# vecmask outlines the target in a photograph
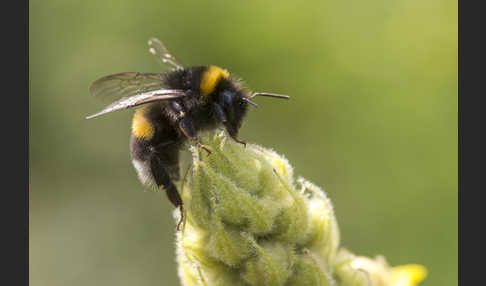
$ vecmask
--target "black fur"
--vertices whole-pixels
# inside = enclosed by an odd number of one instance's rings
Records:
[[[183,144],[188,138],[198,143],[197,135],[199,131],[211,130],[223,123],[231,137],[241,143],[245,143],[236,138],[249,104],[242,98],[248,97],[235,79],[222,79],[215,88],[214,92],[206,97],[201,97],[200,85],[202,73],[209,67],[204,66],[187,68],[170,72],[165,75],[165,87],[172,89],[183,89],[187,96],[169,101],[153,103],[146,107],[145,117],[151,122],[155,129],[153,137],[148,140],[137,138],[132,134],[130,147],[133,160],[137,160],[148,164],[154,180],[158,187],[164,187],[171,202],[177,207],[182,207],[182,201],[172,180],[179,180],[179,151]]]

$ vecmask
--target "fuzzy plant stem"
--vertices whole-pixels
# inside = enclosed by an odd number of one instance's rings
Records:
[[[203,142],[213,150],[210,155],[191,147],[193,158],[192,167],[183,182],[182,195],[185,207],[185,218],[182,230],[176,233],[178,272],[183,286],[221,285],[263,285],[267,286],[318,285],[343,285],[410,286],[416,285],[427,275],[424,266],[413,264],[395,267],[389,267],[384,258],[380,256],[373,259],[355,255],[339,246],[340,236],[336,218],[330,201],[323,190],[302,178],[294,180],[293,169],[285,158],[270,150],[250,144],[245,147],[232,141],[221,132]],[[175,211],[176,222],[180,213]]]

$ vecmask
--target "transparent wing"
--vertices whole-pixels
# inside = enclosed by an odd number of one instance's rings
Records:
[[[171,54],[165,46],[159,39],[155,38],[151,38],[148,42],[149,47],[149,51],[163,67],[164,66],[170,65],[173,69],[182,69],[183,65]]]
[[[164,74],[158,73],[123,72],[121,73],[105,76],[95,81],[90,87],[90,92],[92,95],[101,99],[113,101],[123,97],[127,97],[147,92],[164,88]]]
[[[108,113],[133,107],[153,102],[178,98],[182,97],[186,95],[183,90],[167,89],[161,89],[157,90],[151,91],[128,97],[125,97],[109,105],[101,111],[95,114],[86,117],[86,119],[90,119]]]

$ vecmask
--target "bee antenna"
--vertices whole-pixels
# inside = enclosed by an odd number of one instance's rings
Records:
[[[290,97],[286,95],[275,94],[271,93],[256,93],[252,94],[249,98],[249,99],[253,98],[257,96],[263,96],[272,97],[276,98],[289,99]]]
[[[244,98],[245,102],[246,100],[247,102],[255,107],[259,107],[258,106],[255,102],[251,101],[252,100],[248,98]]]
[[[255,102],[251,101],[251,99],[257,96],[263,96],[272,97],[276,98],[289,99],[290,97],[286,95],[275,94],[271,93],[254,93],[249,97],[243,99],[255,107],[259,107],[258,106]]]

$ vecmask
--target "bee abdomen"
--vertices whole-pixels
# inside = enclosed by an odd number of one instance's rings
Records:
[[[155,181],[148,162],[135,159],[132,160],[133,165],[136,170],[139,179],[143,185],[153,188],[158,188],[158,186]]]
[[[155,131],[155,127],[150,120],[146,115],[147,111],[147,108],[141,108],[137,110],[136,111],[133,117],[132,124],[132,133],[135,137],[146,140],[151,140],[154,135]]]
[[[180,144],[178,144],[172,140],[167,139],[166,144],[160,143],[155,146],[151,142],[138,137],[133,133],[131,137],[130,147],[132,162],[137,172],[139,179],[143,184],[151,187],[154,186],[159,187],[163,186],[167,188],[171,180],[178,180],[180,176],[179,173],[179,152]]]

